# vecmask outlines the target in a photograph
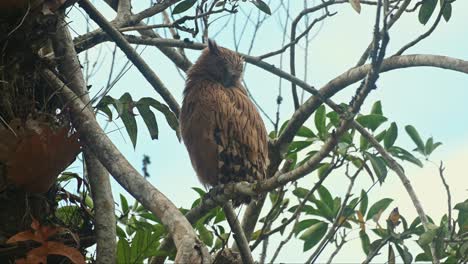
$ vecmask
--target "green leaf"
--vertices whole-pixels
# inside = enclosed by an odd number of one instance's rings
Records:
[[[325,163],[321,165],[320,166],[317,170],[318,176],[321,179],[323,177],[328,173],[329,173],[330,163]]]
[[[361,190],[360,203],[359,211],[361,212],[362,216],[365,216],[367,210],[368,204],[368,199],[367,192],[365,190]]]
[[[125,197],[121,194],[120,195],[120,200],[123,214],[126,215],[128,215],[129,211],[129,208],[128,203]]]
[[[383,130],[383,131],[376,135],[375,138],[378,142],[381,142],[385,138],[387,130]]]
[[[300,237],[301,240],[304,240],[304,244],[303,249],[304,252],[310,249],[316,245],[322,238],[325,234],[328,228],[328,224],[324,222],[319,222],[315,224],[314,224],[305,231]]]
[[[304,137],[309,138],[315,138],[316,136],[311,129],[308,128],[304,126],[301,126],[301,127],[296,134],[296,136]]]
[[[415,128],[411,125],[407,125],[405,128],[406,131],[416,145],[417,146],[417,150],[421,152],[424,156],[425,154],[425,146],[419,134]]]
[[[206,193],[203,189],[196,187],[192,187],[192,189],[198,193],[200,197],[203,197]]]
[[[339,114],[334,111],[328,113],[325,115],[329,118],[330,122],[333,126],[338,127],[340,123],[340,119]]]
[[[423,163],[413,155],[409,152],[402,148],[395,146],[393,146],[388,149],[388,152],[394,156],[403,160],[408,161],[420,167],[423,167]]]
[[[425,147],[425,151],[426,155],[430,155],[434,150],[442,144],[441,142],[434,143],[432,137],[430,137],[426,142]]]
[[[432,229],[425,232],[420,236],[418,240],[418,244],[421,246],[425,246],[430,244],[433,240],[437,233],[437,229]]]
[[[137,101],[136,105],[137,109],[146,125],[150,134],[151,139],[158,139],[158,126],[155,115],[154,114],[150,109],[149,104],[139,103]]]
[[[121,239],[125,239],[126,238],[126,234],[124,230],[122,228],[117,225],[116,226],[116,232],[117,236]]]
[[[446,2],[443,12],[443,14],[442,14],[446,22],[448,22],[450,20],[452,13],[452,6],[451,2],[449,2],[446,0],[445,1]],[[441,1],[442,4],[444,1]]]
[[[164,104],[161,103],[153,98],[145,97],[146,98],[142,98],[136,103],[139,104],[149,105],[151,106],[160,112],[164,115],[167,122],[171,128],[175,131],[178,138],[180,140],[179,128],[179,124],[178,120],[176,116],[169,108],[169,107]]]
[[[360,135],[360,147],[359,147],[361,151],[364,151],[368,149],[369,147],[369,141],[362,135]]]
[[[432,257],[425,253],[421,253],[417,255],[415,259],[415,262],[430,262],[432,261]]]
[[[293,231],[296,237],[300,232],[301,232],[306,229],[317,223],[322,222],[316,219],[307,219],[299,222],[294,226]]]
[[[198,224],[197,227],[200,239],[201,239],[203,243],[210,247],[213,245],[214,238],[213,233],[208,230],[203,224]]]
[[[77,206],[73,205],[66,205],[68,206],[63,206],[58,208],[55,212],[55,216],[59,219],[67,226],[80,227],[82,226],[84,222],[82,217],[81,216],[81,208]]]
[[[398,252],[404,263],[405,264],[411,264],[413,259],[413,257],[406,246],[402,244],[403,248],[398,244],[395,243],[396,248]]]
[[[394,199],[388,198],[384,198],[380,200],[372,205],[369,210],[366,219],[366,221],[372,218],[376,215],[385,210],[390,204],[393,200]]]
[[[383,115],[382,107],[381,102],[382,101],[376,101],[373,105],[371,109],[371,114]]]
[[[214,224],[216,224],[225,220],[226,220],[225,214],[223,210],[220,207],[219,209],[214,220]]]
[[[333,200],[332,202],[331,207],[330,207],[322,201],[320,200],[314,199],[313,203],[314,202],[318,210],[320,216],[325,218],[331,222],[333,221],[334,215],[332,210],[333,206]]]
[[[96,108],[105,114],[106,114],[109,122],[112,121],[112,116],[113,118],[112,112],[109,106],[107,105],[100,105],[98,104]]]
[[[388,172],[385,162],[382,157],[373,155],[374,154],[366,153],[365,152],[366,157],[371,161],[371,166],[372,164],[373,169],[377,176],[380,183],[383,183],[386,177]]]
[[[398,131],[397,126],[395,122],[392,122],[390,126],[385,135],[384,140],[384,145],[386,149],[387,149],[392,146],[396,140],[398,135]]]
[[[197,1],[198,0],[186,0],[181,2],[175,6],[172,12],[173,15],[178,14],[179,14],[186,11],[192,7]]]
[[[132,142],[134,148],[136,147],[137,135],[138,130],[136,121],[135,116],[133,112],[134,103],[132,99],[130,94],[127,92],[120,97],[118,101],[122,104],[122,111],[119,113],[123,123],[130,138]]]
[[[260,0],[253,0],[252,3],[260,10],[265,13],[269,15],[271,15],[271,11],[270,8],[264,1]]]
[[[126,239],[120,238],[117,244],[117,263],[131,263],[130,254],[130,246]]]
[[[299,187],[294,190],[293,189],[293,194],[299,198],[304,199],[307,194],[310,191],[306,189],[301,187]],[[313,201],[310,198],[308,199],[311,201]]]
[[[361,124],[361,125],[374,131],[383,123],[387,121],[387,118],[379,114],[371,114],[369,115],[361,115],[356,118],[356,121]]]
[[[437,0],[423,0],[422,4],[420,8],[418,18],[420,23],[424,25],[428,22],[434,11],[437,3]]]
[[[370,241],[369,237],[366,233],[365,231],[361,230],[359,233],[362,248],[365,254],[368,255],[370,251]]]
[[[325,107],[326,106],[322,105],[316,110],[315,115],[315,120],[314,118],[316,129],[317,127],[319,137],[323,140],[324,138],[325,140],[327,132],[326,127],[326,112]]]
[[[314,141],[315,140],[306,140],[302,141],[295,141],[290,144],[288,148],[288,153],[294,153],[298,152],[311,145]]]
[[[331,210],[334,206],[333,203],[333,199],[332,196],[328,190],[325,186],[321,185],[318,189],[319,196],[322,202],[323,201]]]
[[[460,233],[463,233],[468,232],[468,199],[463,202],[464,203],[459,203],[455,205],[454,209],[459,211],[458,215],[458,219],[457,221],[460,229]]]

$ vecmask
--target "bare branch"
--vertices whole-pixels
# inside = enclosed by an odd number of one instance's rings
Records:
[[[451,202],[451,195],[449,186],[446,181],[444,175],[445,168],[443,164],[443,162],[440,162],[439,170],[439,174],[441,178],[443,184],[446,190],[447,195],[448,209],[448,228],[449,232],[452,232],[451,228],[452,218],[451,213],[452,209]]]
[[[395,54],[396,56],[401,55],[407,50],[415,45],[432,34],[432,33],[436,28],[440,21],[443,15],[445,6],[447,6],[447,1],[442,1],[442,5],[441,7],[438,15],[432,26],[429,29],[429,30],[418,37],[414,40],[408,43],[404,46],[397,52]]]
[[[136,22],[139,22],[146,18],[153,16],[161,12],[167,8],[168,7],[178,2],[182,1],[183,0],[163,0],[165,1],[160,1],[152,6],[144,10],[139,13],[132,16],[131,20],[133,25]],[[107,1],[105,2],[109,1],[111,0],[105,0]]]

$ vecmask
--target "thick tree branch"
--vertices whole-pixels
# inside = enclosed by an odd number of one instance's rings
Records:
[[[85,146],[89,147],[115,179],[137,200],[160,220],[170,233],[178,251],[175,262],[179,263],[210,263],[211,259],[207,249],[197,237],[191,225],[170,200],[141,176],[138,172],[125,158],[110,140],[106,134],[95,120],[93,114],[75,94],[54,74],[49,70],[45,70],[41,73],[47,82],[67,101],[71,113],[74,118],[73,123],[81,137]]]
[[[96,263],[115,263],[116,259],[116,224],[114,206],[114,202],[108,173],[92,152],[85,148],[84,151],[84,158],[86,162],[86,170],[91,186],[91,193],[95,204],[94,213],[96,228]],[[90,100],[80,65],[65,18],[64,9],[56,13],[59,20],[56,33],[53,40],[54,51],[55,55],[58,60],[58,68],[60,72],[66,79],[70,88],[77,94],[81,94],[84,102],[90,108],[89,102]]]

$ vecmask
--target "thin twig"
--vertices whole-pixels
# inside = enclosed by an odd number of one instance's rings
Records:
[[[452,218],[451,213],[452,209],[451,202],[451,195],[449,186],[446,181],[444,175],[445,168],[442,161],[440,163],[439,169],[439,173],[447,194],[448,204],[448,229],[451,234],[451,226]]]
[[[231,202],[229,200],[223,207],[224,213],[225,211],[226,218],[230,226],[233,233],[234,238],[237,244],[237,248],[239,249],[242,260],[244,264],[252,264],[254,263],[248,242],[246,238],[243,230],[238,220]]]
[[[430,29],[412,41],[408,43],[404,46],[397,52],[395,54],[396,56],[401,55],[407,50],[412,47],[414,46],[421,41],[431,35],[436,28],[440,21],[443,15],[445,7],[447,6],[447,1],[442,1],[442,3],[443,3],[441,7],[438,15],[432,26],[429,28]]]

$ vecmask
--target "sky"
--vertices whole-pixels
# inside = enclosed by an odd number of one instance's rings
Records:
[[[415,146],[403,130],[406,124],[414,125],[424,139],[432,136],[443,144],[424,164],[423,169],[406,163],[402,163],[427,213],[435,218],[436,223],[447,210],[446,197],[437,169],[440,161],[444,162],[446,169],[445,175],[452,192],[452,200],[456,203],[466,200],[468,186],[465,164],[468,157],[468,109],[466,105],[468,76],[457,72],[427,67],[420,67],[393,71],[382,74],[377,84],[378,88],[370,94],[362,109],[361,113],[368,113],[373,102],[381,100],[384,113],[389,120],[384,126],[388,126],[393,121],[399,125],[398,145],[410,150]],[[333,78],[354,66],[372,38],[372,28],[375,17],[375,7],[363,5],[361,14],[356,13],[347,3],[329,9],[338,13],[312,30],[308,45],[308,59],[305,63],[304,41],[300,43],[301,48],[297,49],[297,76],[304,78],[303,64],[307,64],[307,80],[318,89]],[[141,171],[143,155],[149,155],[151,159],[149,170],[151,177],[147,179],[178,206],[189,207],[194,199],[199,196],[190,187],[201,187],[194,172],[184,145],[178,141],[174,133],[165,122],[160,113],[157,117],[160,130],[159,140],[151,140],[144,124],[140,119],[137,145],[134,149],[124,129],[115,130],[124,127],[120,121],[106,125],[102,118],[101,122],[111,139],[134,166]],[[468,37],[464,13],[468,10],[468,1],[455,1],[451,20],[447,23],[443,20],[431,36],[406,52],[406,54],[433,54],[449,56],[467,60]],[[248,65],[244,77],[252,96],[269,116],[275,116],[279,79],[253,65]],[[170,90],[180,104],[185,81],[169,60],[154,47],[139,48],[141,55]],[[391,208],[398,206],[402,215],[413,220],[417,213],[397,176],[390,172],[384,185],[373,189],[370,193],[370,199],[374,202],[384,197],[394,198]],[[390,32],[390,41],[387,54],[393,54],[402,46],[427,30],[435,16],[424,27],[417,21],[417,13],[404,14]],[[257,33],[251,54],[258,55],[280,48],[283,33],[279,26],[285,14],[268,17]],[[135,101],[143,96],[161,99],[138,71],[133,66],[119,81],[109,93],[116,98],[129,91]],[[107,42],[89,51],[88,55],[92,63],[99,55],[102,62],[90,80],[92,96],[107,83],[113,46]],[[349,235],[352,240],[336,258],[336,262],[361,262],[364,258],[357,231]],[[303,262],[311,252],[302,253],[302,240],[289,243],[276,260],[286,262]],[[282,81],[281,121],[286,120],[294,112],[289,83]],[[343,196],[348,185],[338,171],[325,184],[334,196]],[[85,33],[83,14],[74,6],[68,16],[74,35]],[[234,50],[232,22],[214,38],[219,44]],[[251,3],[241,3],[242,10],[237,15],[237,33],[245,20],[245,15],[251,12],[255,20],[258,12]],[[354,83],[332,98],[337,103],[348,102],[357,87]],[[247,53],[253,33],[253,26],[248,24],[239,48],[240,52]],[[100,2],[95,4],[110,20],[114,15],[113,11]],[[302,7],[302,1],[292,0],[291,14],[294,18]],[[117,51],[116,64],[118,69],[128,60],[123,53]],[[356,183],[355,192],[372,184],[368,179]],[[312,174],[300,181],[305,186],[311,186],[316,179]],[[216,27],[223,28],[226,17],[216,21],[212,26],[212,33],[216,33]],[[134,2],[134,13],[147,6],[147,1]],[[126,192],[114,181],[113,186],[114,197]],[[192,62],[198,57],[199,51],[186,51]],[[277,236],[272,238],[272,251],[281,238]],[[279,56],[266,61],[279,66]],[[273,127],[262,113],[269,132]],[[305,125],[313,128],[313,119],[309,119]],[[325,261],[329,255],[326,251],[320,260]],[[159,17],[148,24],[161,23]],[[84,53],[79,57],[84,63]],[[289,59],[286,51],[285,62]],[[182,34],[182,38],[191,36]]]

